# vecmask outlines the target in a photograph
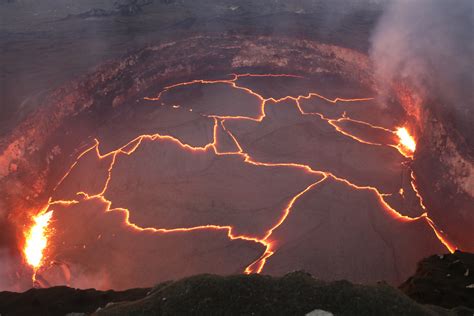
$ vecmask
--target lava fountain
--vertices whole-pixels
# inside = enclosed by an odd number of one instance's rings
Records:
[[[33,217],[33,223],[31,227],[26,231],[25,236],[25,245],[23,251],[26,262],[33,268],[34,272],[33,279],[35,279],[36,271],[42,266],[43,262],[44,252],[48,245],[48,236],[50,233],[49,226],[53,215],[53,211],[45,211],[47,210],[41,212],[37,215]]]
[[[407,155],[413,155],[416,149],[416,142],[414,138],[408,131],[406,127],[400,127],[396,129],[396,134],[399,138],[400,143],[398,145],[401,151],[402,151]]]

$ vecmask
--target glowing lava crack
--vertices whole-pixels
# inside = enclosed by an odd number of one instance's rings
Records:
[[[258,101],[258,115],[254,116],[243,113],[239,115],[224,113],[209,113],[204,109],[196,115],[213,121],[213,141],[202,146],[196,146],[186,143],[175,135],[149,134],[139,135],[119,148],[103,154],[100,150],[101,142],[97,139],[94,144],[82,152],[56,186],[55,191],[46,208],[34,217],[34,222],[26,236],[24,254],[28,263],[36,270],[45,264],[44,251],[48,246],[48,236],[54,232],[48,232],[49,222],[61,212],[56,209],[53,216],[52,205],[64,206],[75,205],[88,201],[98,201],[106,206],[106,211],[124,214],[125,224],[131,230],[154,234],[187,233],[201,231],[226,231],[228,239],[253,242],[263,246],[265,250],[262,255],[244,269],[245,273],[260,273],[271,256],[275,254],[279,241],[273,239],[273,233],[284,225],[297,201],[320,185],[329,181],[341,184],[345,187],[367,193],[397,222],[422,222],[430,226],[439,242],[452,252],[456,249],[436,227],[435,223],[424,213],[419,216],[410,216],[404,215],[389,204],[386,200],[396,193],[404,197],[407,190],[413,190],[419,201],[419,207],[425,210],[422,198],[417,189],[413,172],[410,180],[411,188],[401,188],[391,192],[386,192],[366,183],[355,182],[331,171],[321,170],[300,161],[288,161],[280,159],[271,160],[256,158],[248,149],[252,142],[241,142],[241,137],[233,131],[233,123],[249,122],[263,128],[265,122],[270,119],[266,106],[282,105],[274,109],[296,111],[296,119],[303,117],[308,120],[317,119],[317,123],[322,122],[346,142],[355,142],[364,146],[385,147],[389,150],[398,150],[404,160],[412,159],[417,143],[405,127],[391,129],[354,119],[344,115],[337,119],[331,119],[318,112],[307,112],[303,110],[302,101],[316,98],[333,105],[345,103],[369,101],[373,98],[337,98],[331,99],[314,92],[305,95],[287,96],[280,98],[265,98],[254,90],[238,84],[239,79],[248,77],[263,78],[288,78],[303,79],[298,76],[282,74],[233,74],[231,79],[213,80],[197,80],[175,84],[167,87],[155,97],[145,98],[146,102],[162,102],[165,95],[174,89],[197,85],[211,86],[216,85],[227,86]],[[244,168],[276,168],[282,172],[293,172],[303,179],[295,182],[295,187],[289,189],[285,187],[284,194],[292,194],[274,205],[273,218],[255,228],[242,227],[216,216],[213,222],[196,225],[170,227],[159,224],[167,219],[165,212],[161,217],[157,216],[157,222],[149,226],[144,225],[150,220],[141,220],[132,216],[131,208],[125,207],[109,196],[114,194],[114,172],[119,168],[126,168],[128,160],[138,155],[145,155],[139,151],[156,151],[161,154],[157,165],[167,159],[177,159],[184,167],[196,172],[188,164],[190,154],[197,161],[201,161],[203,170],[222,164],[222,170],[229,168],[227,163],[242,163]],[[65,193],[61,191],[65,183],[88,158],[97,168],[95,174],[101,184],[93,187],[77,182],[75,192]],[[350,132],[342,124],[352,124],[389,135],[386,142],[374,141]],[[182,104],[172,103],[170,108],[176,111],[187,110]],[[167,169],[165,164],[159,171],[164,177]],[[161,174],[151,175],[159,179]],[[221,205],[226,203],[215,198]],[[167,157],[175,152],[177,156]],[[244,195],[239,201],[246,200]],[[187,111],[194,111],[190,106]],[[236,211],[235,218],[240,215]]]

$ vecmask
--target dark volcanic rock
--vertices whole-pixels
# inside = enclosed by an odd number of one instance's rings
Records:
[[[110,10],[101,9],[93,8],[87,11],[77,14],[71,14],[64,18],[63,20],[78,18],[82,19],[93,18],[99,18],[113,16],[133,16],[138,14],[143,11],[142,7],[151,4],[154,0],[119,0],[114,3],[114,9]]]
[[[328,282],[317,280],[307,273],[301,271],[290,273],[282,277],[273,277],[259,274],[223,276],[205,274],[159,284],[152,289],[134,289],[122,292],[87,290],[79,290],[66,287],[55,287],[47,289],[32,289],[23,293],[0,292],[0,315],[64,315],[68,313],[82,313],[102,316],[107,315],[304,315],[315,310],[322,310],[338,315],[472,315],[474,310],[459,305],[471,306],[473,296],[466,291],[466,280],[472,281],[472,275],[464,276],[466,268],[473,268],[473,254],[457,253],[442,258],[435,256],[422,261],[418,273],[401,287],[411,298],[385,283],[379,283],[375,285],[360,285],[344,281]],[[453,277],[446,281],[434,280],[429,276],[437,276],[441,280],[448,270]],[[444,296],[432,293],[438,289],[443,289]],[[456,308],[449,310],[435,305]]]
[[[474,308],[474,254],[457,251],[453,254],[439,256],[435,255],[425,259],[419,263],[416,273],[400,286],[401,290],[413,299],[424,304],[431,304],[451,308],[458,306],[465,306],[470,308]]]
[[[294,272],[278,278],[261,275],[237,275],[225,277],[213,275],[199,275],[162,285],[155,289],[145,298],[135,302],[113,304],[106,308],[98,311],[93,315],[275,315],[304,315],[316,309],[327,311],[339,315],[455,315],[449,311],[437,308],[426,307],[413,301],[394,288],[382,283],[372,286],[352,284],[346,281],[326,282],[317,280],[305,272]]]
[[[460,250],[468,252],[474,252],[474,236],[473,232],[474,222],[474,158],[468,142],[464,138],[467,132],[454,129],[442,113],[425,111],[422,123],[422,134],[418,141],[413,167],[420,193],[423,197],[429,216],[446,235],[451,242]]]
[[[23,293],[5,292],[0,292],[0,314],[4,316],[7,315],[45,315],[51,316],[58,315],[64,315],[68,313],[92,313],[100,307],[105,307],[108,303],[121,301],[136,300],[144,297],[150,289],[133,289],[119,292],[113,291],[98,291],[94,289],[81,290],[65,287],[55,287],[46,289],[31,289]]]
[[[87,18],[100,17],[104,17],[111,16],[117,14],[117,13],[118,12],[101,9],[92,8],[94,9],[92,9],[87,11],[76,15],[69,15],[64,19],[77,18]]]
[[[135,15],[141,12],[142,12],[142,7],[150,4],[154,1],[152,0],[120,0],[116,2],[114,6],[121,15],[126,16],[130,16]]]

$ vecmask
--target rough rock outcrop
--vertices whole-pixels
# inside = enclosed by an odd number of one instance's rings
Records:
[[[64,315],[68,313],[84,313],[89,314],[106,305],[114,302],[140,299],[145,296],[149,289],[133,289],[119,292],[113,291],[98,291],[94,289],[81,290],[63,286],[44,289],[31,289],[23,293],[5,292],[0,292],[0,315]]]
[[[325,312],[329,315],[447,315],[472,315],[473,310],[466,307],[458,306],[452,309],[448,309],[432,305],[424,305],[408,297],[398,290],[384,283],[373,285],[364,285],[352,284],[346,281],[326,282],[317,280],[307,273],[299,271],[278,278],[262,275],[235,275],[231,276],[199,275],[176,281],[163,282],[152,289],[137,289],[121,292],[71,289],[66,287],[57,287],[46,289],[33,289],[23,293],[0,292],[0,314],[5,315],[91,315],[202,315],[206,314],[219,315],[313,315],[316,310]],[[446,256],[446,264],[443,269],[456,264],[453,256]],[[453,291],[450,295],[454,297],[460,291]],[[455,254],[459,256],[468,256],[468,254]],[[451,303],[457,302],[453,297]],[[438,286],[433,283],[427,283],[433,286]],[[431,301],[436,304],[442,301]],[[435,259],[429,257],[428,262]]]
[[[432,256],[421,261],[415,274],[402,284],[400,288],[404,293],[420,303],[438,305],[447,308],[452,308],[458,306],[462,306],[474,308],[474,254],[466,253],[457,251],[453,254]]]

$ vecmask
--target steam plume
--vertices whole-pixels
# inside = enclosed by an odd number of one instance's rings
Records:
[[[443,106],[435,110],[441,110],[450,116],[455,127],[467,137],[474,134],[474,127],[472,127],[474,93],[473,84],[474,62],[474,39],[473,35],[474,17],[474,3],[470,0],[449,1],[435,0],[395,0],[388,3],[379,21],[371,40],[372,47],[370,53],[376,68],[376,75],[383,91],[391,81],[402,80],[417,90],[425,104],[434,100]]]

